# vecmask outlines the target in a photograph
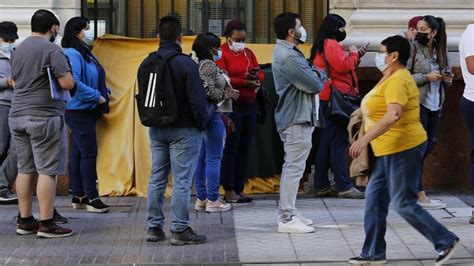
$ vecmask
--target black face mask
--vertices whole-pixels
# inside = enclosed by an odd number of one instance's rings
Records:
[[[347,32],[343,31],[342,32],[338,30],[335,34],[335,38],[337,42],[339,42],[343,41],[346,37],[346,33]]]
[[[57,32],[55,32],[54,35],[51,36],[49,40],[49,41],[54,43],[57,35]]]
[[[428,37],[428,33],[426,33],[418,32],[415,37],[415,40],[420,44],[426,46],[430,40]]]

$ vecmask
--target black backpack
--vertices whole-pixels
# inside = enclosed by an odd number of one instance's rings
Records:
[[[162,127],[170,125],[178,119],[178,111],[177,102],[170,70],[168,63],[173,57],[184,54],[179,53],[173,54],[166,57],[163,57],[157,54],[157,51],[149,54],[147,58],[142,62],[138,70],[137,78],[138,80],[138,93],[136,96],[138,111],[141,122],[144,126],[151,127]]]

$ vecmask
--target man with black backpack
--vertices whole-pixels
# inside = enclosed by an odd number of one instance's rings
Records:
[[[190,57],[183,54],[180,46],[183,36],[179,19],[167,15],[160,20],[159,29],[160,46],[157,52],[150,54],[141,65],[138,72],[139,92],[137,100],[140,117],[143,124],[150,127],[149,132],[152,155],[152,170],[148,188],[148,200],[147,204],[148,224],[147,241],[154,242],[165,239],[164,230],[163,197],[167,186],[170,170],[172,170],[173,182],[173,189],[171,203],[171,235],[170,244],[175,245],[198,244],[206,242],[206,237],[195,234],[189,225],[188,205],[190,201],[192,181],[198,158],[199,151],[202,144],[202,136],[201,132],[206,126],[209,119],[206,96],[199,74],[198,66]]]

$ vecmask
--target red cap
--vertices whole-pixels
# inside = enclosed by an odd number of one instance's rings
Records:
[[[408,23],[408,27],[411,28],[415,28],[416,30],[418,21],[422,19],[422,16],[416,16],[412,18],[411,18]]]

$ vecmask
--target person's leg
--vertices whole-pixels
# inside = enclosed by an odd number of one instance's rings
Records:
[[[189,225],[189,220],[188,207],[190,199],[192,181],[198,158],[199,150],[202,144],[202,133],[194,128],[183,128],[177,129],[169,130],[169,138],[173,140],[170,143],[170,159],[173,178],[173,189],[171,203],[171,232],[181,232],[187,229]]]
[[[17,168],[16,161],[16,157],[14,152],[11,151],[14,150],[11,136],[10,131],[8,124],[8,118],[9,108],[8,106],[0,105],[0,198],[2,193],[10,190],[11,189],[17,174],[16,172]]]
[[[245,182],[247,179],[247,173],[249,161],[249,155],[255,131],[256,125],[256,116],[257,110],[256,101],[254,103],[245,107],[244,115],[242,122],[242,131],[236,161],[234,183],[235,181],[235,192],[240,195],[244,189]]]
[[[231,113],[227,116],[231,119],[235,126],[235,131],[231,134],[227,136],[225,146],[223,153],[223,158],[221,164],[221,183],[224,188],[225,192],[225,198],[228,200],[237,200],[238,196],[235,191],[235,170],[238,150],[242,132],[242,125],[243,117],[238,104],[234,104],[233,109],[233,113]]]
[[[328,172],[330,165],[330,143],[331,137],[334,131],[334,128],[331,122],[326,119],[326,128],[319,129],[321,133],[315,163],[314,186],[316,190],[321,190],[330,188],[330,183],[328,177]]]
[[[40,174],[38,178],[37,186],[36,188],[36,192],[39,204],[40,213],[40,217],[41,221],[47,220],[51,220],[53,217],[54,202],[56,193],[56,177],[47,175]]]
[[[206,144],[206,153],[205,160],[206,170],[205,170],[207,182],[207,196],[208,200],[215,202],[219,197],[219,184],[221,163],[224,145],[225,137],[225,127],[219,113],[215,113],[213,120],[209,124],[209,126],[206,132],[205,140]]]
[[[394,209],[411,225],[431,242],[439,253],[451,247],[457,238],[457,236],[451,232],[445,227],[434,219],[427,211],[417,204],[417,179],[421,174],[421,165],[420,163],[423,159],[426,149],[427,142],[416,147],[406,151],[391,155],[388,164],[388,186]]]
[[[150,228],[158,227],[162,229],[164,225],[164,220],[165,218],[162,210],[163,204],[163,198],[168,181],[170,170],[170,157],[169,142],[164,136],[163,129],[153,128],[149,129],[150,146],[152,154],[152,168],[148,186],[147,203],[147,223]]]
[[[331,139],[330,146],[331,169],[334,175],[337,190],[340,192],[346,191],[352,188],[353,186],[352,182],[349,179],[348,169],[348,165],[347,150],[349,146],[347,129],[333,122],[334,126],[334,134]]]
[[[470,141],[471,152],[470,155],[470,168],[469,175],[470,179],[471,187],[474,188],[474,102],[470,101],[462,96],[461,105],[461,111],[463,115],[466,125],[469,131]],[[469,221],[470,224],[474,224],[474,205],[471,217]]]
[[[32,216],[32,198],[34,191],[34,173],[23,173],[19,172],[17,177],[15,187],[16,185],[16,190],[18,198],[18,202],[20,214],[20,217],[24,218]]]
[[[208,196],[207,191],[206,176],[207,178],[206,171],[206,162],[205,164],[206,156],[206,149],[207,141],[209,141],[206,136],[204,136],[203,143],[199,152],[199,155],[194,177],[195,190],[196,190],[197,197],[200,201],[204,201],[206,200]],[[207,131],[203,134],[207,135]],[[207,128],[206,131],[208,130]]]
[[[312,147],[311,139],[313,127],[305,125],[292,125],[279,134],[284,145],[285,155],[284,159],[285,161],[282,170],[280,186],[279,219],[280,223],[287,223],[292,220],[293,216],[297,216],[296,203],[297,194],[300,180],[304,173],[306,160]]]
[[[69,174],[69,178],[70,186],[73,197],[84,197],[85,195],[81,174],[81,167],[80,169],[81,161],[81,157],[79,145],[80,132],[77,130],[78,126],[74,118],[66,113],[65,117],[66,123],[70,130],[69,141],[69,160],[68,164]]]
[[[387,187],[385,161],[385,157],[377,157],[371,171],[368,185],[366,191],[364,222],[365,238],[362,250],[360,257],[370,260],[386,260],[386,244],[385,240],[386,226],[386,219],[388,212],[388,207],[390,202],[389,193]]]

